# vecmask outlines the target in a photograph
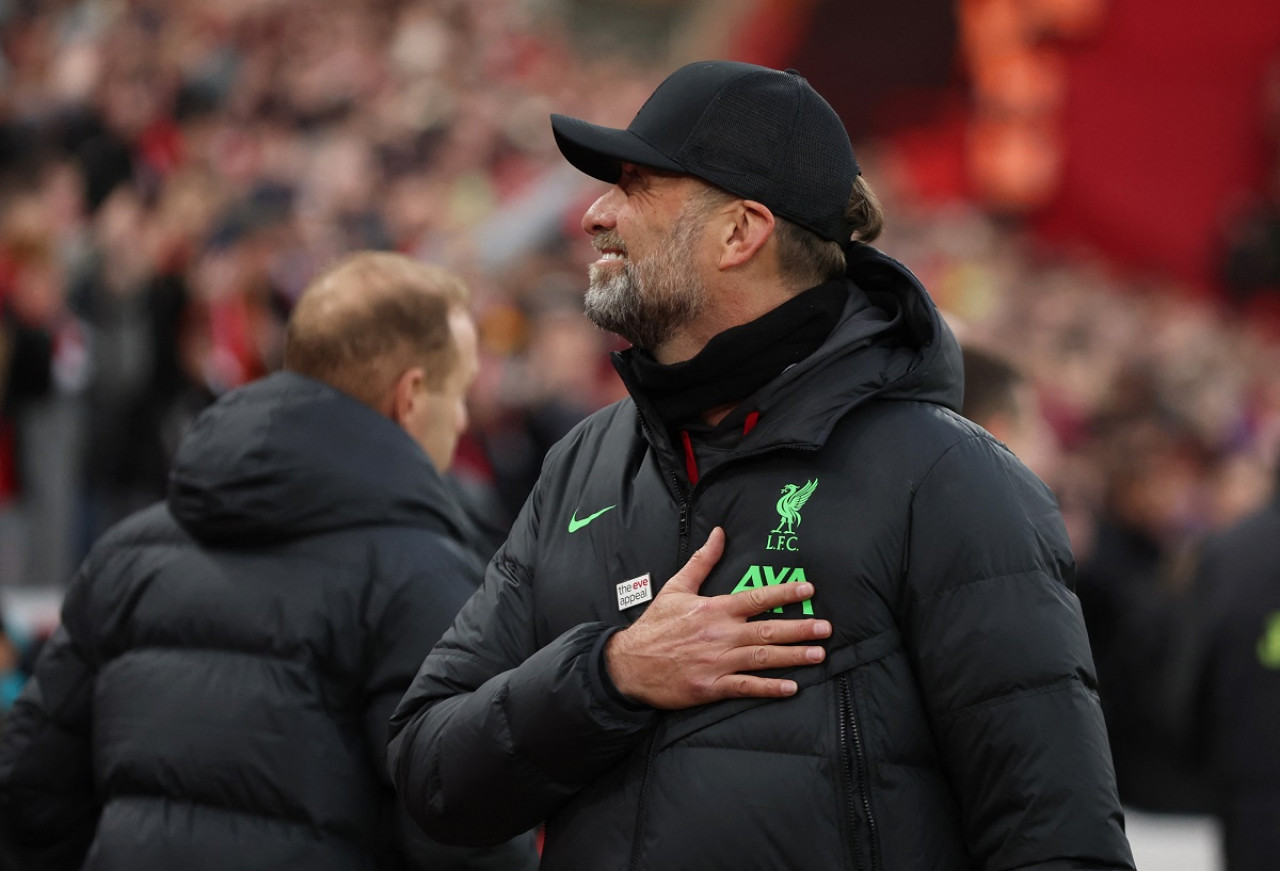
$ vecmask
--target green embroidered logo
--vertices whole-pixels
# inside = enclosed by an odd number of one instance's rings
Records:
[[[731,592],[734,594],[759,587],[784,583],[799,583],[807,580],[804,569],[800,567],[780,567],[751,565],[736,586]],[[802,604],[803,613],[808,616],[812,616],[814,612],[811,600],[805,600]],[[776,613],[783,613],[783,607],[772,609]]]
[[[1270,613],[1266,619],[1266,628],[1257,645],[1257,655],[1260,663],[1266,668],[1274,670],[1280,670],[1280,611]]]
[[[616,507],[616,504],[601,509],[585,517],[580,520],[576,518],[576,508],[568,524],[568,532],[572,534],[590,523],[601,515]]]
[[[787,484],[781,490],[782,494],[775,505],[780,518],[779,524],[767,537],[766,550],[777,550],[798,551],[796,529],[802,521],[800,511],[818,486],[818,479],[812,479],[803,485]]]

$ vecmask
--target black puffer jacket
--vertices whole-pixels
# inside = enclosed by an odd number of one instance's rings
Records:
[[[959,351],[922,288],[898,263],[864,246],[855,255],[846,314],[824,346],[755,394],[718,429],[730,439],[704,453],[700,480],[690,488],[683,461],[640,395],[595,414],[554,448],[510,538],[491,564],[484,585],[427,660],[392,722],[391,768],[407,806],[430,833],[475,843],[499,839],[546,818],[543,869],[609,871],[839,869],[1132,869],[1080,609],[1067,583],[1073,563],[1054,501],[1045,487],[984,431],[959,417]],[[618,702],[606,686],[599,650],[610,629],[632,623],[645,608],[624,583],[648,574],[657,584],[671,576],[718,523],[727,529],[726,552],[701,589],[705,595],[804,579],[816,585],[811,611],[834,625],[825,663],[791,672],[802,690],[787,700],[733,700],[670,713],[636,708]],[[805,615],[799,604],[775,618]]]
[[[459,851],[432,845],[397,811],[384,763],[388,717],[422,660],[478,583],[480,566],[459,543],[458,516],[426,454],[395,424],[323,384],[292,374],[278,374],[227,396],[197,420],[176,457],[169,500],[122,522],[95,546],[65,597],[62,626],[48,647],[0,742],[0,811],[34,867],[182,871],[242,869],[527,868],[536,864],[531,838],[501,851]]]

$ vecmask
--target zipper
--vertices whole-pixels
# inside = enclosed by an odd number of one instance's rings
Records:
[[[629,867],[633,871],[639,866],[642,833],[645,814],[646,799],[650,781],[655,748],[657,744],[658,727],[654,726],[645,747],[643,772],[637,802]],[[662,462],[660,450],[656,454],[658,467],[666,472],[667,482],[679,509],[678,559],[677,565],[683,564],[688,545],[690,521],[691,491],[681,481],[678,473],[673,471]],[[656,437],[644,414],[637,409],[640,425],[651,445],[657,445]]]
[[[682,566],[684,562],[688,560],[689,548],[690,512],[692,498],[681,500],[679,507],[679,543],[677,563]]]
[[[645,752],[644,770],[638,798],[629,869],[633,871],[638,868],[645,801],[649,783],[653,757],[657,738],[657,728],[655,727],[648,740]]]
[[[845,789],[847,819],[852,837],[856,868],[861,869],[861,852],[859,848],[857,819],[854,812],[855,802],[862,808],[869,835],[869,847],[873,871],[879,871],[880,866],[877,827],[871,808],[865,751],[853,702],[849,676],[843,673],[839,676],[840,734],[840,748],[845,770]]]
[[[670,492],[678,507],[679,516],[677,562],[680,566],[687,560],[689,551],[690,516],[693,493],[698,488],[696,484],[691,488],[686,486],[682,481],[678,472],[670,469],[662,460],[661,451],[656,451],[657,464],[665,473]],[[643,432],[651,445],[657,445],[658,441],[654,431],[648,422],[645,415],[637,409],[637,416]]]

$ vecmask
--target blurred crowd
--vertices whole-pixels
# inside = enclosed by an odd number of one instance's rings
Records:
[[[589,245],[577,222],[595,186],[562,162],[546,121],[553,109],[621,127],[671,66],[669,54],[592,50],[565,24],[578,4],[548,0],[224,0],[0,0],[0,586],[63,587],[92,540],[124,515],[163,496],[169,456],[186,423],[214,398],[279,366],[282,320],[312,274],[341,254],[359,248],[395,249],[450,267],[467,277],[475,296],[483,359],[455,481],[494,543],[523,501],[547,447],[583,415],[621,395],[605,353],[615,343],[579,316]],[[1199,539],[1260,505],[1272,490],[1280,433],[1280,341],[1268,323],[1201,291],[1130,273],[1084,253],[1044,250],[1022,226],[961,202],[927,205],[880,142],[857,143],[866,174],[885,200],[890,224],[879,245],[922,277],[966,344],[998,351],[1028,377],[1038,403],[1036,441],[1025,457],[1060,498],[1080,564],[1080,589],[1104,685],[1136,685],[1170,640],[1189,555]],[[1224,275],[1253,279],[1248,297],[1280,293],[1274,264],[1280,241],[1273,229],[1260,245],[1224,258]],[[1139,697],[1109,713],[1117,743],[1142,735],[1156,713]],[[1151,789],[1154,805],[1177,796],[1177,771]],[[633,3],[667,19],[694,4]],[[1122,787],[1139,796],[1138,774],[1126,775],[1118,748]],[[1197,806],[1193,782],[1182,807]]]
[[[1263,506],[1275,493],[1277,449],[1280,445],[1280,342],[1268,321],[1243,317],[1234,307],[1167,283],[1122,278],[1113,266],[1076,254],[1049,253],[1021,234],[965,207],[900,223],[884,244],[913,265],[945,310],[965,345],[1005,361],[1035,388],[1012,432],[999,434],[1056,491],[1077,560],[1076,584],[1093,648],[1122,797],[1129,805],[1160,812],[1208,813],[1211,795],[1194,748],[1179,743],[1189,711],[1176,698],[1179,682],[1194,680],[1182,651],[1201,596],[1193,589],[1201,542]]]
[[[216,396],[277,367],[284,315],[315,270],[353,248],[396,249],[451,267],[470,278],[478,301],[490,364],[477,394],[475,463],[486,462],[490,440],[503,441],[494,464],[530,463],[565,421],[606,400],[600,338],[564,311],[577,310],[582,256],[570,255],[563,219],[582,192],[581,180],[558,158],[545,128],[550,107],[579,107],[592,116],[615,117],[650,85],[631,60],[574,61],[560,29],[539,25],[532,8],[502,0],[455,2],[95,2],[0,4],[3,25],[0,110],[0,295],[5,314],[4,428],[0,437],[0,582],[61,586],[88,544],[109,525],[163,493],[167,459],[185,423]],[[551,429],[529,446],[507,431],[509,412]],[[484,469],[500,478],[528,470]]]

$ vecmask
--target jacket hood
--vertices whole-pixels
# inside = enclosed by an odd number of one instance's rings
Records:
[[[198,417],[178,448],[169,478],[168,505],[174,516],[190,534],[207,543],[262,544],[328,531],[371,524],[427,527],[462,539],[452,499],[427,455],[399,426],[358,401],[322,383],[294,373],[281,372],[227,394]]]
[[[959,412],[963,397],[962,355],[957,340],[920,281],[899,261],[868,245],[854,242],[847,250],[846,279],[853,284],[844,314],[828,340],[814,353],[761,392],[767,394],[793,391],[797,380],[817,377],[834,380],[824,385],[837,401],[855,402],[873,395],[882,399],[905,399],[935,403]]]
[[[783,373],[744,404],[745,411],[761,411],[755,448],[772,441],[821,445],[842,416],[855,406],[873,398],[930,402],[959,412],[963,396],[962,358],[959,345],[925,288],[903,264],[867,244],[853,243],[847,250],[846,280],[851,283],[849,301],[831,336],[815,352]]]

